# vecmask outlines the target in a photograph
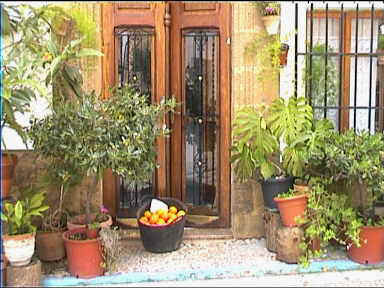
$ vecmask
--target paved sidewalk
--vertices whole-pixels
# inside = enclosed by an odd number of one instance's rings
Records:
[[[102,287],[384,287],[384,274],[382,270],[375,270],[332,272],[312,273],[288,275],[265,275],[258,277],[253,277],[229,279],[196,280],[176,281],[148,282],[135,283],[106,284]],[[97,287],[92,285],[86,287]]]

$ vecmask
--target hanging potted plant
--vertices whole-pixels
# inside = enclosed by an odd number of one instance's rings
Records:
[[[58,105],[56,111],[40,120],[34,120],[30,129],[46,131],[45,136],[31,137],[35,150],[40,152],[48,159],[60,158],[65,163],[67,167],[71,167],[81,175],[89,176],[91,180],[87,188],[85,205],[86,225],[90,224],[94,221],[91,216],[91,203],[92,197],[105,170],[111,168],[113,172],[133,182],[147,181],[150,177],[156,165],[156,159],[155,142],[158,136],[167,134],[169,130],[165,127],[161,127],[157,125],[158,118],[165,113],[174,109],[175,105],[174,99],[163,101],[159,104],[149,105],[146,95],[139,95],[135,90],[128,86],[117,87],[112,90],[112,96],[104,100],[97,97],[95,93],[85,93],[81,98]],[[102,275],[104,271],[101,266],[102,258],[99,238],[89,239],[86,234],[87,228],[77,228],[63,233],[67,256],[69,273],[74,276],[88,278]],[[49,149],[44,149],[45,143],[50,143]]]
[[[270,35],[277,34],[279,31],[280,17],[280,3],[278,2],[273,2],[257,1],[256,4],[263,21],[266,30]]]
[[[4,207],[1,213],[1,219],[5,224],[5,233],[2,237],[5,257],[7,258],[11,266],[21,266],[29,264],[34,253],[35,245],[35,239],[36,227],[32,223],[32,219],[34,216],[41,217],[44,215],[40,214],[50,207],[42,204],[45,196],[43,192],[36,192],[33,187],[30,187],[29,196],[19,200],[14,203],[8,201],[4,202]]]

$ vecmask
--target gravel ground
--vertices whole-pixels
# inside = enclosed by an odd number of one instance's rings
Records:
[[[271,252],[266,249],[265,238],[253,239],[238,240],[234,239],[226,240],[183,240],[181,246],[178,250],[167,253],[152,253],[145,250],[142,244],[141,240],[121,240],[122,249],[122,253],[117,264],[117,269],[116,273],[143,272],[159,273],[174,270],[209,269],[218,267],[222,268],[236,266],[246,265],[251,266],[277,263],[276,254]],[[69,274],[66,270],[66,259],[51,263],[43,263],[43,269],[45,276],[56,276],[60,277],[69,276]],[[323,258],[330,259],[342,259],[347,257],[342,250],[334,248],[329,250],[329,253]],[[107,272],[106,275],[111,274]]]

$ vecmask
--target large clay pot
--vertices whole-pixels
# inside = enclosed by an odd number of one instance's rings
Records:
[[[1,194],[2,199],[8,197],[10,189],[11,189],[12,180],[14,175],[15,167],[17,163],[17,155],[13,154],[6,153],[2,153],[1,164],[1,184],[2,190]]]
[[[361,246],[359,247],[353,244],[347,246],[347,252],[348,256],[352,261],[363,264],[375,264],[384,261],[384,226],[362,226],[360,234],[360,242]]]
[[[309,197],[306,194],[300,195],[287,198],[281,198],[275,197],[274,200],[277,204],[280,214],[283,225],[290,227],[299,226],[296,222],[296,217],[302,217],[304,214],[307,206],[308,198]]]
[[[103,263],[102,250],[100,238],[83,240],[70,240],[69,236],[79,232],[86,233],[86,228],[79,228],[64,232],[62,236],[65,244],[66,254],[67,256],[68,270],[72,276],[79,278],[90,278],[100,276],[104,274],[104,270],[101,264]]]
[[[86,228],[86,214],[82,214],[71,218],[71,219],[67,221],[67,229],[70,230],[81,228]],[[113,223],[112,218],[110,215],[106,215],[108,216],[108,220],[105,221],[100,223],[100,228],[105,228],[110,227]],[[92,215],[91,213],[91,220],[93,221],[95,219],[96,215],[94,212]]]
[[[39,230],[36,234],[36,248],[39,259],[43,261],[56,261],[61,259],[65,257],[65,251],[64,242],[62,236],[63,231],[48,231],[44,232]]]
[[[4,253],[8,260],[11,266],[21,266],[29,264],[34,253],[35,245],[35,233],[26,233],[28,234],[12,235],[3,235],[3,241]]]

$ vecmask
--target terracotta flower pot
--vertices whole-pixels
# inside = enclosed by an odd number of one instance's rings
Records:
[[[67,221],[67,229],[70,230],[81,228],[86,228],[86,216],[87,215],[83,214],[71,218],[71,219]],[[110,227],[113,223],[112,218],[110,215],[106,214],[108,216],[108,220],[105,221],[100,223],[100,228],[105,227]],[[91,213],[91,218],[92,222],[96,217],[96,214],[94,213],[92,215]]]
[[[34,253],[35,245],[35,233],[25,233],[27,234],[13,235],[3,235],[3,241],[4,253],[8,260],[11,266],[21,266],[29,264]]]
[[[48,231],[44,232],[39,230],[36,234],[36,248],[39,259],[43,261],[56,261],[61,259],[65,257],[65,251],[64,242],[62,236],[63,231]]]
[[[64,232],[62,235],[64,242],[67,256],[68,270],[72,276],[80,278],[90,278],[100,276],[104,274],[104,270],[101,264],[103,263],[102,250],[101,243],[99,238],[94,239],[80,240],[70,240],[69,237],[74,234],[79,232],[82,233],[86,233],[86,228],[78,228],[80,229],[75,229]]]
[[[88,238],[90,239],[94,239],[98,237],[99,229],[100,228],[87,228],[86,233]]]
[[[371,226],[362,226],[360,234],[360,242],[361,246],[359,247],[353,244],[347,245],[347,253],[350,259],[355,262],[363,264],[375,264],[384,261],[384,226],[377,226],[379,227]]]
[[[307,206],[308,196],[305,194],[301,195],[295,196],[288,198],[281,198],[275,197],[274,200],[276,203],[279,210],[283,226],[284,225],[290,227],[299,226],[295,221],[296,217],[302,217],[305,212]]]
[[[9,192],[11,188],[12,180],[14,175],[15,167],[17,163],[17,155],[13,154],[5,153],[2,154],[1,163],[1,185],[2,190],[1,195],[2,199],[3,199],[9,196]]]

